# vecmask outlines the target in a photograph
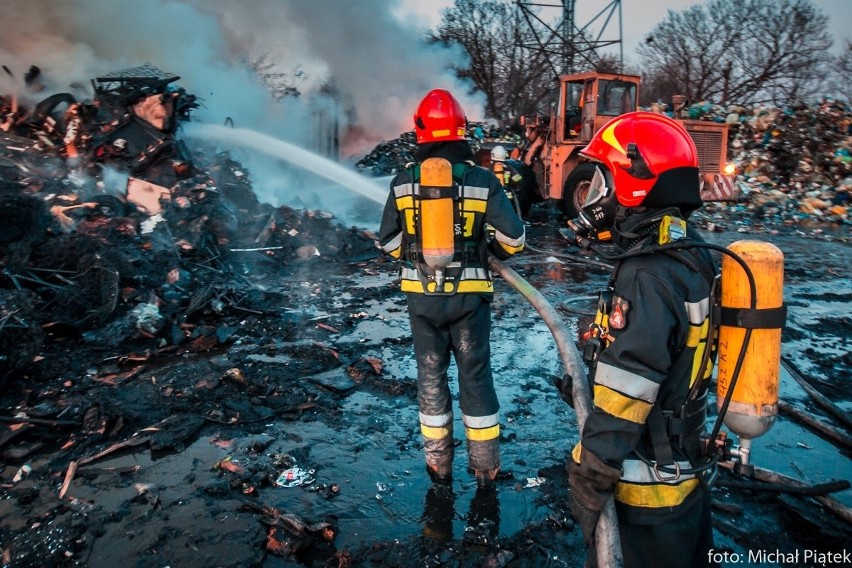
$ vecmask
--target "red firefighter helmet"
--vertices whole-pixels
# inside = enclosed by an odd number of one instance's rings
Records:
[[[612,119],[599,130],[586,147],[580,151],[584,156],[603,163],[611,177],[611,191],[620,206],[627,207],[678,207],[686,215],[701,205],[697,152],[692,138],[680,123],[662,114],[638,111],[625,114]],[[587,203],[594,197],[601,198],[590,194]]]
[[[415,126],[416,142],[420,144],[431,142],[456,141],[465,139],[467,121],[462,107],[449,91],[441,89],[434,89],[428,93],[420,103],[413,118]]]

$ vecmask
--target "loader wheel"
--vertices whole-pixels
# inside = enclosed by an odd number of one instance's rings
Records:
[[[596,166],[590,163],[585,163],[577,166],[567,179],[564,187],[562,199],[560,202],[560,209],[569,219],[573,219],[577,217],[586,199]]]

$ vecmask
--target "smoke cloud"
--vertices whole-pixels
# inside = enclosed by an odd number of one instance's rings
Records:
[[[82,99],[93,94],[89,79],[146,62],[181,77],[177,84],[200,98],[202,107],[193,113],[196,121],[222,125],[229,116],[238,127],[254,129],[295,142],[310,143],[322,108],[338,111],[343,157],[358,158],[382,140],[391,139],[412,128],[411,117],[420,99],[432,88],[448,88],[460,99],[471,120],[481,117],[482,100],[466,95],[469,89],[454,78],[449,68],[464,56],[457,50],[426,44],[414,23],[395,17],[402,0],[360,0],[352,3],[333,0],[67,0],[6,0],[3,4],[4,30],[0,37],[0,60],[16,77],[0,72],[0,91],[20,93],[22,101],[36,102],[55,92],[69,92]],[[277,98],[251,65],[263,60],[267,73],[299,88],[303,96]],[[44,90],[34,94],[23,89],[23,76],[32,64],[43,70],[40,80]],[[322,93],[330,84],[339,93],[332,104]]]

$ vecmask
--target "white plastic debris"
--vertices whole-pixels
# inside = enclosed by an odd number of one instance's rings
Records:
[[[528,488],[537,487],[543,484],[547,480],[543,477],[535,477],[533,478],[527,478],[527,484],[523,487]]]
[[[282,487],[295,487],[304,485],[308,485],[314,482],[315,469],[306,470],[295,466],[281,472],[275,482],[276,485]]]
[[[12,482],[16,483],[19,482],[30,473],[32,469],[30,465],[25,464],[20,468],[13,478]]]

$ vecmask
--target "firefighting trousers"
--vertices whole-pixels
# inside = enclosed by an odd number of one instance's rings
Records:
[[[455,360],[459,383],[459,401],[468,444],[469,468],[480,471],[491,470],[499,467],[499,406],[494,387],[490,361],[490,333],[491,327],[490,298],[478,294],[461,293],[451,296],[428,296],[421,294],[408,294],[408,309],[417,366],[419,412],[427,465],[447,465],[447,460],[452,461],[453,443],[452,429],[453,407],[447,374],[452,356]]]
[[[640,524],[625,522],[619,516],[619,529],[623,555],[623,568],[646,568],[650,566],[664,566],[668,568],[695,568],[719,565],[712,562],[709,553],[714,547],[712,530],[711,509],[709,492],[702,489],[698,489],[702,494],[684,514],[674,519],[658,524]]]

